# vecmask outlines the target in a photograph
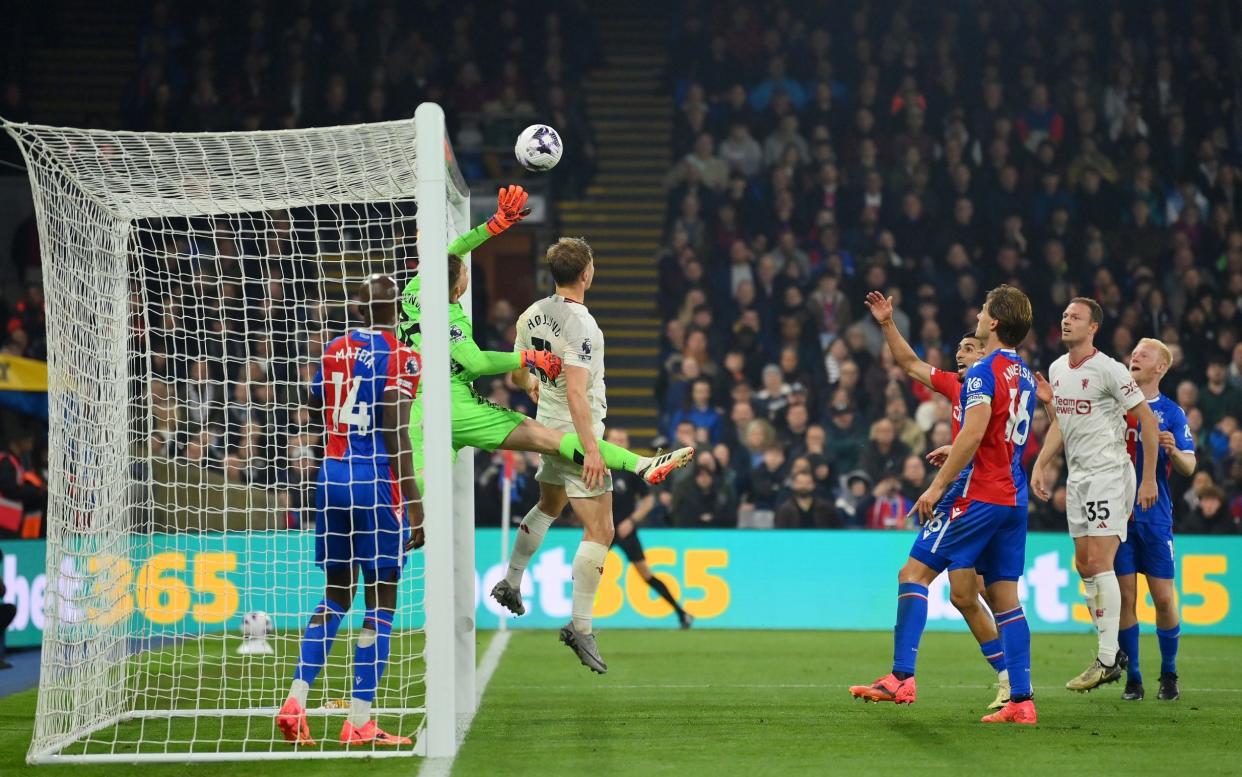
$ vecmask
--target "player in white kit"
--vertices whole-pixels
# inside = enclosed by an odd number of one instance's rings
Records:
[[[560,630],[561,641],[575,651],[583,665],[600,674],[608,670],[599,653],[592,627],[592,608],[614,532],[612,509],[612,479],[599,453],[597,441],[603,434],[607,408],[604,378],[604,335],[583,302],[594,276],[593,254],[585,240],[563,237],[547,251],[548,264],[556,284],[555,294],[533,303],[518,319],[515,348],[549,351],[563,359],[564,369],[557,380],[520,370],[512,374],[515,383],[532,394],[538,405],[537,420],[551,429],[591,436],[581,461],[572,462],[545,455],[536,476],[540,486],[540,501],[522,520],[510,557],[506,576],[493,587],[491,597],[517,615],[525,612],[519,589],[525,569],[551,524],[569,502],[583,524],[584,534],[573,561],[572,621]],[[669,466],[681,466],[693,459],[693,448],[674,451]]]
[[[1098,634],[1098,653],[1091,666],[1065,684],[1068,689],[1082,692],[1120,679],[1126,659],[1117,646],[1122,596],[1113,565],[1119,545],[1125,541],[1135,498],[1135,472],[1125,441],[1127,411],[1138,422],[1144,454],[1144,468],[1137,502],[1147,509],[1157,500],[1155,467],[1158,451],[1158,422],[1126,366],[1095,349],[1092,341],[1102,321],[1102,308],[1092,299],[1074,298],[1062,316],[1062,339],[1069,352],[1050,365],[1049,383],[1040,376],[1037,395],[1047,409],[1052,425],[1032,471],[1031,488],[1038,497],[1047,501],[1059,474],[1054,459],[1064,446],[1068,469],[1066,510],[1070,535],[1074,540],[1076,566],[1085,586],[1086,602]]]

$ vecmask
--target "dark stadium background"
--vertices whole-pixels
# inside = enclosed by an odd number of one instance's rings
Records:
[[[899,302],[898,324],[923,359],[946,367],[988,287],[1017,283],[1033,297],[1036,327],[1020,350],[1042,370],[1059,354],[1059,311],[1075,294],[1096,298],[1106,311],[1097,345],[1122,359],[1140,337],[1161,337],[1176,355],[1162,389],[1187,411],[1201,454],[1193,479],[1173,478],[1177,532],[1242,533],[1242,188],[1239,9],[1227,2],[673,2],[618,9],[595,3],[387,2],[60,2],[0,4],[0,115],[11,120],[152,131],[224,131],[329,125],[407,117],[425,99],[442,103],[479,213],[486,214],[498,182],[522,182],[546,203],[545,216],[475,253],[476,337],[488,348],[509,349],[515,315],[545,287],[537,257],[557,234],[583,235],[596,246],[600,277],[588,300],[608,336],[610,419],[647,447],[690,439],[704,452],[662,492],[648,526],[755,525],[788,504],[793,473],[811,471],[822,526],[896,529],[930,476],[921,455],[948,440],[947,406],[896,371],[861,300],[869,289],[883,289]],[[46,355],[38,243],[16,147],[5,137],[0,149],[0,352],[40,359]],[[314,428],[275,441],[202,440],[178,424],[188,376],[169,373],[169,426],[154,444],[265,490],[289,492],[291,528],[302,525],[296,493],[314,475]],[[510,145],[520,128],[537,121],[554,125],[567,143],[564,161],[539,178],[514,169]],[[40,420],[10,408],[2,427],[24,468],[42,468]],[[498,519],[497,461],[479,456],[478,522]],[[1064,489],[1048,505],[1032,499],[1031,527],[1063,530]],[[515,488],[518,516],[534,502],[533,461],[521,461]],[[495,400],[526,408],[520,395],[499,382],[481,387]],[[262,451],[263,467],[229,466],[242,444]],[[609,26],[610,19],[648,13],[650,26]],[[1026,457],[1033,462],[1047,424],[1037,422]],[[0,469],[0,495],[19,487]]]

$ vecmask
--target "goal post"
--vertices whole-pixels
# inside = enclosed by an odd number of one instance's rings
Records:
[[[44,637],[38,703],[28,761],[173,761],[450,755],[456,751],[459,716],[473,711],[474,609],[473,514],[469,456],[451,465],[446,244],[469,225],[469,194],[456,164],[440,107],[427,103],[409,120],[354,126],[242,133],[134,133],[3,123],[22,151],[33,191],[47,299],[49,395],[49,494]],[[416,739],[402,748],[340,747],[335,740],[350,697],[355,647],[366,610],[362,579],[307,701],[315,747],[291,747],[274,727],[273,717],[287,695],[304,630],[324,595],[324,574],[315,564],[315,476],[325,436],[311,385],[325,345],[359,324],[351,293],[370,273],[390,273],[404,286],[420,256],[421,283],[426,547],[404,561],[388,659],[374,690],[373,715],[384,729]],[[249,629],[270,652],[243,650],[243,616]],[[379,475],[369,487],[388,487]]]

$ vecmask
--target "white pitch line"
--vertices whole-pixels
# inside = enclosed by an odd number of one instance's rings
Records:
[[[800,684],[796,683],[776,684],[732,684],[722,683],[700,684],[620,684],[600,683],[599,688],[612,689],[670,690],[680,689],[684,690],[733,689],[837,689],[846,687],[838,684]],[[946,689],[995,689],[993,684],[955,684],[953,685],[930,685],[924,687]],[[1229,693],[1242,693],[1242,688],[1194,688],[1182,687],[1182,692]],[[582,690],[582,685],[546,685],[539,688],[549,690]]]
[[[503,654],[512,635],[511,631],[503,630],[494,634],[476,670],[476,713],[459,720],[457,734],[457,747],[459,751],[463,744],[483,699],[485,691],[501,660]],[[420,777],[450,777],[456,756],[447,758],[426,758],[419,772]]]

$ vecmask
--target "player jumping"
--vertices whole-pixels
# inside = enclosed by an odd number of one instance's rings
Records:
[[[1058,475],[1054,457],[1064,448],[1068,466],[1066,511],[1070,535],[1075,543],[1075,564],[1085,586],[1087,605],[1098,634],[1097,656],[1089,667],[1065,684],[1067,689],[1083,692],[1120,679],[1126,656],[1119,653],[1118,637],[1122,595],[1114,567],[1118,547],[1126,538],[1130,515],[1135,505],[1135,470],[1126,447],[1126,412],[1140,422],[1145,465],[1137,503],[1146,511],[1157,501],[1155,469],[1158,458],[1158,427],[1155,416],[1125,366],[1094,348],[1093,339],[1103,319],[1102,309],[1095,300],[1078,297],[1070,301],[1062,316],[1062,340],[1069,350],[1049,367],[1050,385],[1040,376],[1039,399],[1048,409],[1051,425],[1032,472],[1032,488],[1038,497],[1047,500]]]
[[[537,402],[539,422],[556,431],[573,432],[587,444],[583,458],[575,463],[546,453],[536,476],[540,489],[540,500],[523,519],[509,561],[507,575],[490,591],[493,598],[518,616],[525,612],[519,589],[524,571],[550,526],[569,501],[585,530],[572,564],[573,591],[571,623],[561,629],[560,638],[590,670],[603,674],[608,670],[600,655],[592,625],[592,609],[608,550],[615,536],[612,509],[612,479],[595,441],[603,434],[607,404],[604,377],[604,335],[583,302],[594,277],[593,253],[585,240],[562,238],[547,250],[547,261],[556,286],[554,294],[532,304],[518,319],[515,349],[533,348],[560,356],[565,367],[561,378],[519,370],[511,376],[518,386],[530,392]]]
[[[911,511],[918,514],[935,559],[946,559],[951,581],[961,580],[959,590],[974,592],[974,567],[981,567],[996,614],[1010,686],[1010,699],[999,711],[983,717],[981,721],[1035,724],[1038,719],[1032,697],[1030,666],[1030,631],[1018,598],[1017,582],[1024,570],[1027,523],[1027,483],[1020,461],[1030,430],[1030,413],[1034,403],[1034,377],[1014,348],[1025,338],[1033,322],[1030,300],[1018,289],[1003,284],[987,294],[975,335],[984,343],[985,356],[967,371],[961,401],[963,422],[943,467]],[[916,696],[914,673],[917,650],[927,619],[927,587],[916,583],[899,585],[893,671],[869,686],[850,687],[855,697],[872,698],[868,690],[881,690],[896,703],[913,703]],[[972,474],[946,514],[940,512],[942,499],[963,469],[973,463]]]
[[[501,233],[526,216],[527,193],[519,186],[512,185],[499,191],[497,211],[489,220],[456,239],[449,247],[450,336],[453,457],[460,448],[470,446],[489,452],[499,449],[536,452],[583,464],[589,442],[595,446],[606,467],[634,472],[651,484],[662,482],[670,472],[692,461],[694,450],[686,447],[657,457],[644,457],[600,440],[583,441],[578,432],[557,432],[517,412],[494,404],[474,391],[473,382],[482,375],[503,374],[529,368],[554,381],[560,374],[563,362],[555,355],[535,348],[509,352],[481,351],[474,342],[471,322],[459,302],[469,283],[469,270],[459,256],[474,250],[490,237]],[[418,350],[421,340],[419,297],[420,279],[415,276],[403,290],[403,319],[397,330],[400,340]],[[423,469],[422,402],[416,400],[409,432],[414,451],[416,470],[421,481]]]
[[[1196,464],[1194,438],[1181,406],[1159,392],[1159,383],[1173,361],[1167,346],[1159,340],[1144,338],[1139,341],[1130,357],[1130,373],[1159,423],[1159,457],[1156,468],[1157,501],[1149,510],[1136,503],[1126,539],[1117,550],[1115,569],[1121,593],[1119,645],[1128,658],[1126,687],[1122,696],[1124,700],[1142,700],[1144,692],[1139,664],[1139,627],[1136,614],[1136,572],[1145,574],[1156,612],[1156,630],[1161,656],[1158,700],[1177,700],[1180,696],[1176,666],[1180,626],[1173,585],[1175,571],[1172,528],[1173,518],[1168,478],[1172,469],[1185,476],[1193,474]],[[1129,451],[1137,469],[1143,469],[1143,451],[1136,445],[1138,431],[1132,418],[1128,418],[1126,436]]]
[[[953,436],[957,436],[961,423],[961,400],[964,374],[983,356],[983,344],[972,331],[961,338],[956,354],[957,373],[939,370],[919,358],[898,330],[892,319],[893,309],[892,300],[876,290],[867,295],[865,303],[881,329],[895,361],[910,377],[942,395],[952,403],[953,411],[951,425]],[[981,605],[979,596],[984,593],[983,577],[968,569],[956,575],[950,573],[951,601],[964,617],[984,656],[997,675],[997,694],[988,709],[1000,709],[1009,698],[1009,685],[1003,650],[995,622],[989,609]],[[931,526],[920,529],[909,556],[898,577],[899,590],[925,593],[934,579],[949,567],[949,560],[936,552]],[[936,514],[942,518],[948,514],[970,476],[971,467],[968,463],[937,506]],[[877,701],[895,701],[887,687],[878,682],[877,687],[859,686],[855,695]],[[939,462],[938,451],[928,455],[934,463]],[[907,665],[900,657],[895,657],[894,664]],[[908,671],[913,674],[912,662]]]
[[[367,326],[336,338],[327,346],[310,389],[313,396],[322,400],[328,442],[316,489],[316,563],[326,572],[326,592],[305,630],[290,692],[275,721],[285,738],[296,745],[314,746],[306,716],[307,694],[325,663],[342,620],[354,599],[357,569],[362,572],[366,613],[354,652],[352,705],[339,737],[341,744],[409,745],[410,739],[382,731],[370,717],[371,706],[387,662],[398,588],[408,538],[416,548],[422,544],[422,512],[411,447],[400,430],[407,428],[421,370],[418,353],[399,344],[394,335],[398,306],[398,288],[391,276],[373,275],[360,287],[360,304]]]

